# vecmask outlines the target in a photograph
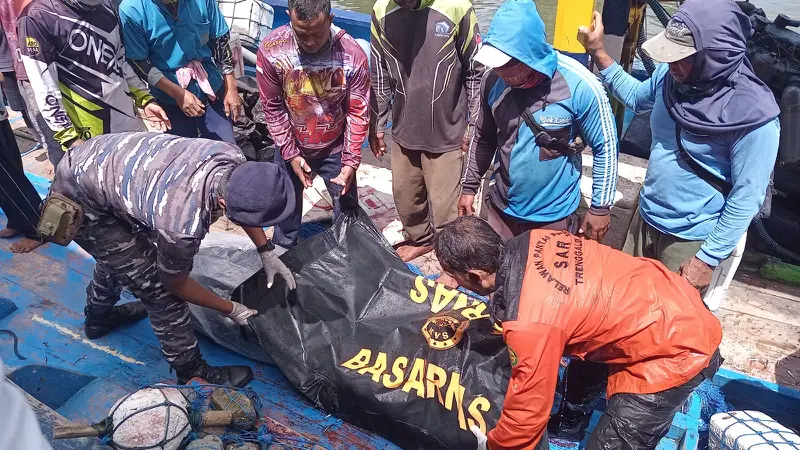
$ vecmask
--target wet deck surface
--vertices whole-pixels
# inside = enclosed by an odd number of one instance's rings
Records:
[[[92,259],[73,244],[70,248],[47,245],[28,255],[12,255],[8,250],[11,241],[0,240],[0,298],[12,299],[21,310],[6,319],[0,314],[0,328],[23,329],[36,338],[20,341],[20,352],[30,360],[19,361],[1,335],[0,355],[11,369],[33,363],[46,364],[99,376],[68,402],[54,409],[69,420],[102,419],[114,400],[144,384],[173,379],[159,351],[157,341],[146,320],[95,342],[86,341],[82,333],[84,291],[93,267]],[[740,271],[717,314],[724,328],[722,351],[725,367],[788,387],[800,388],[800,287],[780,285]],[[256,368],[255,388],[265,398],[265,414],[272,418],[269,428],[279,436],[303,436],[321,439],[319,445],[337,448],[395,448],[390,444],[324,414],[298,398],[296,392],[274,366],[262,365]],[[391,172],[385,167],[387,162],[368,161],[365,157],[366,162],[358,172],[360,202],[390,242],[397,243],[404,239],[392,200],[391,189]],[[332,210],[321,182],[317,178],[314,187],[305,192],[304,221],[316,221],[329,218]],[[27,171],[47,179],[52,177],[51,167],[42,150],[30,150],[34,143],[18,138]],[[253,363],[223,350],[208,341],[203,341],[203,349],[210,362],[216,364]],[[431,254],[413,261],[425,274],[438,274],[441,268]],[[211,232],[243,233],[240,229],[223,218],[212,226]],[[108,357],[99,362],[86,357],[94,352],[104,352]],[[46,190],[46,180],[39,180],[37,188]],[[16,129],[23,124],[19,120],[11,123]],[[5,225],[5,217],[0,214],[0,226]]]

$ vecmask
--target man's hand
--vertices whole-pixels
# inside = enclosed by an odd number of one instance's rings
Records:
[[[77,147],[83,144],[85,141],[81,139],[78,139],[74,141],[70,144],[69,148],[72,149]]]
[[[593,15],[592,23],[590,28],[583,26],[579,27],[578,32],[578,40],[585,48],[588,54],[590,54],[593,60],[600,70],[604,70],[615,62],[606,52],[604,46],[604,26],[602,20],[602,16],[599,12],[595,11]]]
[[[237,302],[231,302],[233,307],[232,311],[226,315],[230,318],[236,323],[243,326],[247,325],[249,318],[258,314],[258,311],[253,309],[248,308],[242,304]]]
[[[679,274],[689,282],[694,287],[699,291],[702,291],[710,285],[711,279],[715,268],[710,266],[695,256],[693,256],[681,264]]]
[[[386,154],[386,145],[384,139],[386,133],[378,133],[374,134],[369,134],[369,141],[370,147],[374,155],[379,159]]]
[[[294,290],[296,287],[296,282],[294,277],[290,270],[285,265],[273,251],[268,251],[259,254],[260,258],[261,258],[264,270],[267,276],[267,287],[271,289],[276,275],[280,275],[285,281],[289,290]]]
[[[470,139],[466,136],[464,136],[462,140],[462,145],[461,149],[464,154],[468,153],[469,151],[470,143]]]
[[[193,94],[189,91],[183,88],[181,95],[178,95],[175,99],[177,104],[187,117],[198,117],[204,114],[205,105]]]
[[[236,89],[228,89],[225,96],[224,101],[224,108],[226,116],[230,118],[234,122],[236,122],[240,116],[241,112],[241,99]]]
[[[290,161],[293,170],[298,177],[301,181],[304,188],[312,187],[313,178],[311,169],[308,165],[303,157],[299,156]]]
[[[153,101],[145,106],[143,110],[145,115],[145,119],[154,127],[159,131],[165,132],[171,130],[171,123],[166,113],[160,105]]]
[[[475,214],[474,205],[474,199],[475,195],[466,194],[462,194],[459,200],[458,205],[458,216],[473,215]]]
[[[591,230],[588,236],[591,239],[601,242],[607,233],[610,225],[611,216],[610,214],[602,215],[596,215],[587,211],[586,215],[584,216],[579,230],[579,234],[582,235],[589,230]]]
[[[487,450],[487,437],[481,430],[477,425],[471,425],[470,430],[475,436],[477,440],[477,450]]]
[[[341,195],[345,195],[348,191],[351,185],[354,178],[355,173],[355,169],[347,165],[343,165],[340,174],[335,178],[330,181],[333,183],[342,186]]]
[[[604,26],[602,20],[602,16],[598,11],[593,11],[592,22],[589,28],[582,26],[578,28],[578,40],[586,49],[587,53],[592,54],[597,52],[604,51]]]

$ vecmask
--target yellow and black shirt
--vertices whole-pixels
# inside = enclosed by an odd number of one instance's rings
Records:
[[[463,137],[471,138],[472,126],[467,130],[468,121],[474,123],[480,100],[479,90],[484,68],[472,59],[479,47],[481,40],[475,12],[470,0],[423,0],[417,9],[403,9],[391,0],[378,0],[374,6],[371,28],[371,77],[372,81],[371,112],[371,128],[373,132],[384,132],[388,124],[390,108],[392,112],[392,139],[405,149],[438,153],[444,153],[461,148]]]
[[[71,0],[33,0],[23,11],[18,21],[19,44],[23,62],[35,94],[38,106],[57,140],[66,148],[77,139],[85,140],[101,134],[144,130],[144,123],[135,115],[134,106],[142,107],[153,100],[144,82],[138,78],[126,60],[115,5],[109,0],[89,9],[83,9],[82,5]]]

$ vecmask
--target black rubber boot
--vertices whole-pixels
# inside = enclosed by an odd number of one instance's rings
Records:
[[[210,366],[202,357],[198,357],[183,365],[175,367],[178,383],[182,385],[186,384],[193,378],[198,377],[212,384],[232,386],[235,387],[243,387],[249,383],[253,378],[253,372],[251,368],[247,366]]]
[[[104,336],[121,326],[135,323],[147,317],[147,312],[144,304],[140,301],[135,301],[114,307],[110,315],[103,317],[97,317],[90,315],[86,310],[85,329],[85,334],[88,339],[93,340]]]

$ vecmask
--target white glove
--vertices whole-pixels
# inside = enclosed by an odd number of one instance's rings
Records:
[[[474,425],[470,427],[471,431],[475,436],[477,440],[477,450],[487,450],[487,436],[482,432],[478,426]]]
[[[292,273],[273,251],[267,251],[259,254],[265,272],[267,276],[267,287],[271,289],[276,274],[281,276],[285,281],[289,290],[294,290],[296,287],[296,282]]]
[[[258,311],[253,309],[248,308],[242,304],[237,302],[230,302],[233,304],[233,308],[232,312],[226,315],[230,318],[236,323],[243,326],[248,324],[248,318],[249,318],[258,314]]]

